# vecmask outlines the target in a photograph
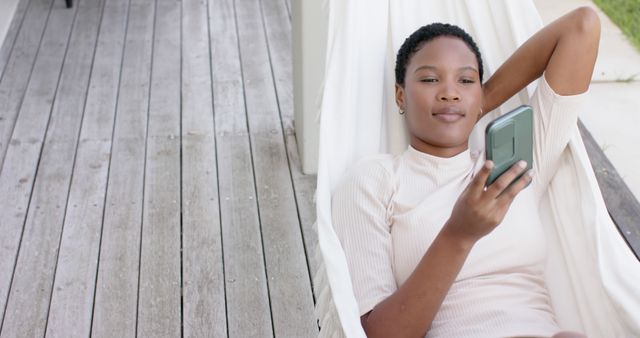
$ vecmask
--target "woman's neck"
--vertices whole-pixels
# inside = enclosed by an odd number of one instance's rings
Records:
[[[426,153],[430,155],[439,157],[444,158],[450,158],[455,156],[467,150],[468,148],[468,142],[455,146],[445,147],[431,144],[413,136],[411,136],[410,141],[411,146],[415,149],[421,152]]]

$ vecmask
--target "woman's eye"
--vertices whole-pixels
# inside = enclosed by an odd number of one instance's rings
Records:
[[[420,81],[426,83],[432,83],[437,82],[437,79],[435,78],[423,78],[425,79],[421,79]]]
[[[475,81],[471,79],[461,79],[460,82],[464,84],[470,84],[475,83]]]

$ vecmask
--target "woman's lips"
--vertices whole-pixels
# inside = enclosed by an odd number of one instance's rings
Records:
[[[438,119],[445,122],[455,122],[463,118],[466,115],[457,109],[449,107],[438,110],[434,113],[433,114],[434,118]]]

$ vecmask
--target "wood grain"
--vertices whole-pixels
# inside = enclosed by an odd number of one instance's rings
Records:
[[[144,174],[152,47],[155,10],[155,3],[143,0],[131,0],[122,66],[122,73],[117,106],[102,234],[92,328],[92,337],[130,337],[136,335],[137,323],[137,310]]]
[[[25,92],[25,99],[21,107],[6,158],[8,160],[0,176],[0,195],[4,199],[0,222],[0,305],[4,312],[0,319],[2,323],[0,337],[12,337],[29,335],[29,329],[23,331],[19,325],[41,317],[43,308],[46,316],[49,294],[44,290],[34,289],[35,295],[25,291],[33,281],[27,277],[34,273],[28,268],[40,267],[46,264],[50,250],[57,249],[57,243],[47,246],[41,254],[37,243],[44,238],[55,238],[55,229],[51,232],[47,222],[51,218],[52,228],[60,228],[65,202],[65,196],[52,196],[54,191],[59,192],[58,185],[65,185],[64,178],[58,178],[58,170],[67,163],[56,164],[53,157],[44,162],[57,165],[39,173],[38,169],[42,148],[47,130],[70,32],[76,11],[58,11],[54,9],[47,26],[48,30],[43,38],[41,51],[38,55],[33,66],[34,74]],[[65,146],[56,144],[65,140],[60,139],[49,142],[46,153],[50,155],[55,154],[57,149]],[[21,303],[32,299],[36,301],[37,309],[24,313]],[[59,115],[65,113],[58,104],[56,119],[65,118]],[[66,102],[73,106],[78,101],[73,98]],[[34,184],[37,173],[41,183]],[[40,229],[48,230],[45,234],[38,234]],[[31,332],[37,332],[38,325],[34,323],[36,330]],[[66,83],[70,90],[72,83]]]
[[[39,52],[46,26],[50,35],[56,33],[66,37],[64,30],[57,30],[61,27],[49,24],[49,14],[52,8],[53,0],[46,1],[33,1],[30,5],[25,16],[21,29],[16,38],[0,82],[0,175],[4,169],[3,165],[10,141],[23,101],[35,65],[34,61]],[[50,52],[45,45],[43,53]]]
[[[46,337],[86,337],[90,335],[101,232],[111,146],[111,141],[119,83],[128,6],[128,0],[112,0],[105,2],[95,52],[78,145],[60,246],[46,332]]]
[[[579,128],[602,194],[609,213],[616,226],[637,258],[640,259],[640,204],[618,173],[588,130],[585,127],[582,122],[579,122]]]
[[[143,210],[137,333],[138,337],[177,337],[181,335],[181,254],[180,193],[180,93],[181,89],[180,58],[180,2],[172,0],[157,0],[150,95]]]
[[[274,330],[275,336],[300,337],[318,335],[313,319],[313,298],[291,178],[289,171],[282,127],[266,39],[259,1],[241,1],[237,3],[237,14],[240,48],[248,119],[253,158],[262,233]]]

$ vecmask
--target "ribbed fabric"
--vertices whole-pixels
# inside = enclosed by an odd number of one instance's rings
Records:
[[[534,168],[536,175],[532,185],[519,194],[502,223],[492,232],[476,243],[445,299],[426,337],[507,337],[520,336],[549,337],[558,331],[543,278],[546,255],[545,239],[537,208],[539,197],[545,190],[556,169],[560,156],[568,141],[571,128],[575,127],[581,94],[569,97],[556,95],[543,77],[531,100],[534,111]],[[440,158],[420,152],[410,146],[401,156],[380,155],[366,159],[357,164],[337,187],[332,199],[332,215],[333,223],[347,257],[355,295],[362,315],[394,292],[410,275],[450,215],[455,202],[484,161],[484,154],[466,151],[451,158]]]

